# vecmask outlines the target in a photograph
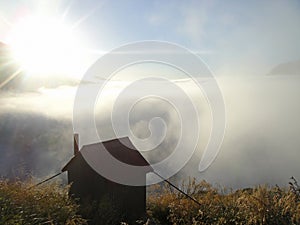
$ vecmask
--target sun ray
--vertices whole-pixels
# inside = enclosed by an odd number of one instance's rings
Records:
[[[19,69],[16,71],[1,83],[0,84],[0,90],[2,88],[17,76],[22,72],[22,69]]]
[[[99,3],[91,10],[90,11],[90,12],[83,16],[72,25],[72,29],[75,29],[79,26],[91,16],[101,7],[105,4],[106,1],[104,1]]]
[[[71,8],[74,2],[74,0],[70,2],[63,12],[61,17],[62,19],[63,22],[67,16],[68,15]]]
[[[9,21],[4,17],[2,12],[0,12],[0,20],[4,22],[4,23],[10,27],[12,26],[12,23]]]

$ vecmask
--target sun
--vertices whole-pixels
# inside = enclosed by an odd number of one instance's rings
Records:
[[[33,16],[31,17],[23,18],[20,22],[14,25],[10,33],[8,41],[12,48],[14,57],[20,64],[25,71],[33,75],[44,76],[55,75],[75,75],[80,69],[82,55],[81,51],[83,47],[78,34],[73,31],[70,26],[68,26],[61,21],[50,17]]]

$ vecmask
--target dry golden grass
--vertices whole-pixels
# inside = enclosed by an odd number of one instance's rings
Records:
[[[149,216],[157,224],[247,224],[300,224],[300,205],[299,196],[291,189],[287,189],[276,187],[260,186],[255,188],[235,191],[218,190],[204,181],[196,183],[195,179],[191,179],[188,183],[182,187],[187,192],[196,199],[200,204],[200,206],[177,192],[172,191],[167,185],[156,185],[151,187],[148,199],[148,212]]]
[[[69,225],[82,224],[86,224],[86,222],[78,213],[78,206],[68,195],[68,187],[63,188],[56,184],[48,184],[30,188],[32,187],[32,182],[19,182],[21,181],[9,182],[6,180],[0,180],[0,224],[65,224]]]
[[[295,179],[290,184],[290,188],[285,188],[262,186],[241,190],[233,191],[222,188],[216,188],[204,181],[198,183],[195,179],[191,179],[180,188],[190,195],[198,201],[200,205],[195,203],[182,194],[171,188],[166,184],[154,185],[149,188],[149,192],[147,203],[148,221],[142,220],[136,224],[160,224],[165,225],[170,224],[179,225],[190,224],[194,225],[203,224],[288,224],[300,224],[300,189]],[[71,225],[88,223],[80,216],[80,212],[85,214],[91,210],[97,212],[97,217],[93,217],[93,220],[88,221],[94,224],[120,224],[118,219],[120,213],[113,209],[109,204],[96,205],[89,204],[89,208],[83,205],[81,207],[72,199],[68,196],[69,187],[62,187],[57,184],[50,183],[31,188],[32,183],[28,182],[9,182],[5,180],[0,181],[0,224],[67,224]]]

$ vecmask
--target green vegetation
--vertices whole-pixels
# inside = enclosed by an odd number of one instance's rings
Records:
[[[174,224],[178,225],[185,224],[296,224],[300,224],[300,190],[295,178],[290,182],[290,188],[285,188],[262,186],[235,191],[217,188],[204,181],[199,183],[192,179],[186,184],[182,184],[181,189],[186,192],[198,201],[200,205],[195,203],[166,184],[154,185],[149,188],[148,192],[147,207],[148,219],[140,220],[138,224],[163,224],[161,225]],[[119,213],[108,204],[88,204],[84,207],[79,205],[72,199],[68,197],[68,186],[63,188],[57,184],[44,184],[37,187],[30,188],[32,184],[29,182],[9,182],[3,179],[0,183],[0,224],[87,224],[87,221],[80,214],[85,215],[96,211],[99,216],[93,218],[95,221],[89,221],[96,224],[98,220],[107,222],[99,224],[126,224],[116,221]]]

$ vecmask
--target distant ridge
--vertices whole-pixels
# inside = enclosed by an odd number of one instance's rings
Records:
[[[282,63],[276,66],[272,69],[268,75],[300,75],[300,60],[296,60],[298,61],[292,61],[284,63]]]

